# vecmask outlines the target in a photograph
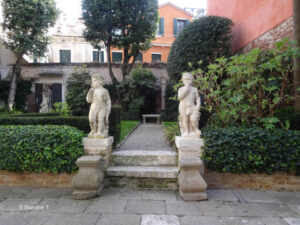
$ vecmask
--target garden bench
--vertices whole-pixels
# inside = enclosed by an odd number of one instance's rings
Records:
[[[143,123],[145,124],[146,122],[146,118],[156,118],[157,120],[157,124],[160,124],[160,114],[144,114],[142,115],[143,119]]]

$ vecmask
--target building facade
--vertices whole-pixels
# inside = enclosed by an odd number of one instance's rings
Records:
[[[245,52],[256,47],[269,48],[277,41],[285,37],[293,38],[293,5],[292,0],[214,0],[207,0],[207,14],[210,15],[222,16],[230,18],[234,22],[232,46],[234,52],[235,51]]]
[[[172,45],[180,31],[193,20],[193,14],[190,13],[171,3],[165,3],[167,4],[160,5],[158,9],[159,18],[159,22],[155,40],[152,41],[151,48],[145,52],[141,52],[138,58],[138,61],[149,63],[167,63],[168,56]],[[114,62],[120,62],[123,57],[123,50],[114,48],[111,53],[111,56]]]

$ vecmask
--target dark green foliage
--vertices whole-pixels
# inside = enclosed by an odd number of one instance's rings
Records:
[[[122,114],[122,120],[131,120],[140,121],[141,119],[140,111],[138,110],[128,110],[130,111],[124,112]]]
[[[21,113],[23,114],[18,114],[10,115],[10,117],[53,117],[60,116],[60,114],[58,113]]]
[[[283,107],[275,111],[274,116],[278,118],[283,124],[287,121],[289,121],[290,125],[290,129],[293,130],[300,130],[300,113],[295,111],[294,107],[290,106],[286,106],[288,107]]]
[[[171,48],[168,58],[168,65],[167,63],[168,72],[172,80],[177,81],[181,78],[181,72],[193,70],[199,68],[199,61],[202,61],[200,68],[205,71],[207,70],[207,66],[217,58],[223,56],[228,57],[231,53],[231,33],[232,21],[228,18],[213,16],[206,16],[195,20],[186,27],[184,29],[175,40]]]
[[[132,111],[140,111],[141,114],[150,113],[154,112],[155,108],[155,100],[156,90],[155,85],[156,79],[150,70],[145,69],[140,66],[136,67],[138,68],[133,69],[130,75],[125,78],[125,79],[119,86],[121,92],[122,100],[122,107],[125,112]]]
[[[25,111],[26,100],[26,96],[31,93],[31,91],[32,83],[29,81],[22,81],[22,80],[17,83],[18,86],[15,99],[15,109],[21,111]],[[0,100],[3,100],[7,105],[7,101],[9,92],[10,85],[10,81],[2,80],[0,80]]]
[[[178,100],[175,100],[174,97],[177,96],[177,91],[173,88],[174,84],[172,81],[168,81],[166,88],[165,99],[165,110],[162,110],[161,113],[161,120],[164,121],[178,121],[178,108],[179,104]]]
[[[75,128],[66,126],[0,126],[0,170],[38,172],[46,172],[59,173],[63,172],[72,173],[76,171],[77,167],[75,163],[77,159],[83,155],[82,139],[84,136],[83,132]]]
[[[292,171],[300,172],[300,131],[290,131],[278,129],[266,130],[267,129],[251,128],[245,129],[233,127],[234,128],[208,128],[203,131],[203,135],[205,140],[205,145],[203,159],[209,169],[221,172],[242,173],[263,173],[261,172],[271,173],[277,171],[291,172]]]
[[[52,116],[44,117],[16,117],[0,117],[0,125],[67,125],[75,127],[81,130],[86,134],[90,132],[90,129],[88,117],[84,116],[80,117],[69,116],[71,117]],[[110,126],[109,127],[109,135],[114,136],[115,142],[113,143],[118,143],[120,138],[121,126],[120,128],[121,120],[121,114],[122,114],[120,106],[112,106],[112,107],[109,119]]]
[[[67,93],[66,100],[73,115],[77,116],[81,116],[88,115],[89,111],[90,105],[91,104],[87,103],[86,98],[88,92],[91,86],[91,79],[90,74],[86,71],[84,67],[82,68],[76,68],[67,82]]]

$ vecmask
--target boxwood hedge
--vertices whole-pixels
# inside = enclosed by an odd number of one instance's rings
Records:
[[[45,114],[48,116],[43,117],[32,114],[34,116],[27,116],[27,114],[23,114],[19,115],[3,117],[0,117],[0,125],[67,125],[75,127],[81,130],[86,134],[90,132],[90,127],[88,117],[84,116],[80,117],[72,116],[65,117],[61,116],[56,116],[53,114]],[[109,128],[109,134],[114,137],[114,143],[118,143],[120,139],[121,131],[121,116],[122,112],[120,106],[113,106],[110,113],[109,122],[110,123]]]
[[[65,126],[55,126],[51,125],[43,126],[37,125],[39,126],[0,126],[0,170],[39,172],[48,172],[59,173],[64,172],[71,173],[76,171],[77,167],[75,163],[77,159],[83,155],[82,139],[84,136],[83,132],[73,127]]]
[[[291,172],[295,170],[298,175],[300,172],[300,131],[284,130],[278,129],[270,130],[255,128],[250,128],[246,129],[240,128],[206,128],[203,132],[203,136],[205,140],[205,145],[203,159],[209,169],[221,172],[242,173],[263,173],[261,172],[271,173],[277,171]]]

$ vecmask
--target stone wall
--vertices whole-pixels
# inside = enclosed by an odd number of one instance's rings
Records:
[[[278,172],[271,175],[265,174],[242,174],[220,173],[216,172],[206,171],[204,177],[208,185],[208,189],[249,189],[272,190],[277,190],[296,191],[300,191],[300,176],[294,175],[296,174],[282,173]],[[72,179],[77,174],[69,174],[63,173],[59,174],[39,173],[33,173],[25,172],[19,173],[0,170],[0,186],[16,186],[43,187],[57,187],[72,188]],[[158,188],[163,184],[155,184],[155,182],[152,182],[152,188],[160,189]],[[143,188],[137,184],[137,186],[132,188]]]
[[[66,95],[66,86],[68,78],[70,77],[76,67],[78,68],[86,65],[86,70],[91,74],[97,73],[101,74],[104,79],[106,83],[112,83],[109,74],[108,67],[106,63],[73,63],[69,64],[53,63],[33,63],[31,64],[23,64],[21,77],[26,80],[30,80],[34,83],[45,83],[43,84],[62,83],[62,97],[64,102]],[[143,66],[151,70],[157,79],[157,84],[159,85],[167,79],[168,79],[168,74],[166,69],[166,65],[162,63],[154,64],[150,64],[144,63]],[[0,72],[2,75],[2,79],[6,78],[11,75],[12,70],[12,66],[0,67]],[[122,79],[121,64],[113,64],[113,70],[115,75],[120,82]]]
[[[290,17],[290,18],[278,25],[273,28],[256,39],[252,41],[238,51],[242,53],[249,52],[251,49],[256,48],[268,49],[274,46],[274,44],[283,38],[287,37],[291,39],[293,39],[294,38],[293,33],[293,17]]]

